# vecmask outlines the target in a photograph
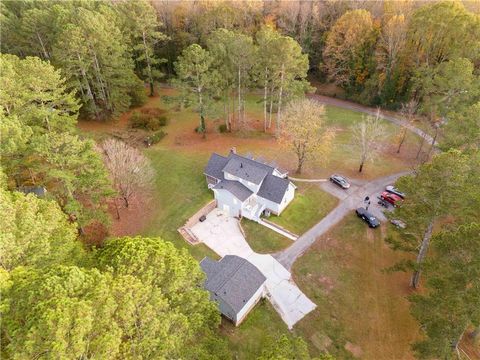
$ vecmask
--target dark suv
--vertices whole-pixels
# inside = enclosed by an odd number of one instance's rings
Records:
[[[370,228],[375,228],[379,226],[381,224],[380,223],[376,217],[375,217],[366,210],[365,208],[361,207],[359,208],[357,208],[356,211],[357,216],[361,218],[368,224]]]

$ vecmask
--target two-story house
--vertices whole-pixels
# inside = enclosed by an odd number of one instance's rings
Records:
[[[218,207],[232,216],[241,216],[255,221],[259,220],[261,215],[265,213],[272,213],[278,216],[293,199],[296,187],[288,178],[287,173],[277,168],[251,158],[238,155],[233,149],[227,157],[213,153],[204,171],[207,181],[208,187],[213,190]]]

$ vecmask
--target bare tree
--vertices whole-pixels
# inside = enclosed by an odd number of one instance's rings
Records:
[[[298,160],[297,173],[301,173],[305,161],[320,155],[324,158],[330,149],[334,134],[331,129],[326,128],[325,123],[325,108],[313,100],[305,99],[301,99],[291,103],[285,108],[284,119],[281,125],[279,139],[282,144],[293,150]]]
[[[149,161],[138,149],[132,147],[120,140],[112,138],[106,140],[101,144],[100,148],[103,155],[105,164],[111,176],[113,184],[122,200],[124,201],[125,207],[129,207],[131,198],[140,190],[148,188],[151,184],[153,180],[154,173]],[[119,219],[118,206],[117,208],[117,216]]]
[[[402,116],[403,114],[409,124],[411,124],[416,111],[418,106],[418,101],[414,99],[411,99],[411,100],[407,102],[402,104],[401,110]],[[399,144],[397,149],[397,153],[400,153],[401,148],[405,140],[408,128],[406,127],[408,126],[403,126],[401,132]]]
[[[380,119],[380,110],[377,110],[377,113],[375,117],[371,116],[367,116],[364,120],[353,127],[353,136],[354,146],[359,149],[360,161],[359,172],[362,172],[364,166],[367,161],[371,161],[374,157],[381,149],[380,142],[385,134],[385,128]]]

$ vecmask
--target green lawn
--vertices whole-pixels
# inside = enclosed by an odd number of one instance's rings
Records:
[[[298,188],[296,189],[295,198],[281,214],[280,216],[272,216],[267,219],[298,235],[301,235],[322,219],[325,216],[337,205],[338,200],[333,196],[320,189],[319,185],[313,184],[298,183]]]
[[[258,253],[273,253],[281,250],[287,247],[292,244],[292,240],[288,239],[287,237],[283,236],[272,230],[253,221],[243,218],[241,224],[246,234],[246,238],[249,244],[254,251]]]
[[[176,152],[160,147],[155,147],[146,151],[156,172],[155,187],[153,195],[156,202],[155,211],[149,224],[142,235],[155,236],[160,236],[164,239],[172,242],[178,247],[188,249],[194,257],[200,260],[206,255],[216,258],[217,256],[203,244],[190,246],[176,230],[183,225],[187,219],[212,199],[212,194],[207,188],[203,174],[203,168],[207,160],[204,156],[193,153],[188,155],[182,152]]]
[[[337,359],[348,359],[353,358],[351,353],[344,348],[348,342],[364,359],[411,359],[410,344],[417,337],[418,326],[410,315],[406,295],[408,295],[408,275],[403,273],[387,274],[383,270],[394,264],[401,256],[387,247],[382,237],[385,228],[370,229],[353,214],[348,216],[329,233],[318,240],[311,249],[294,264],[293,275],[296,283],[313,302],[317,304],[317,308],[298,323],[295,328],[309,343],[312,355],[318,355],[325,346]]]
[[[270,303],[266,299],[262,299],[239,327],[236,328],[233,324],[223,318],[221,332],[227,336],[233,359],[242,360],[246,360],[255,359],[261,352],[265,343],[272,337],[278,336],[282,334],[291,335],[287,327]]]

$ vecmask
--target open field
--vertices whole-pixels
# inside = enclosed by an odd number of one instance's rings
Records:
[[[400,273],[387,274],[383,271],[400,259],[399,254],[392,251],[383,240],[384,225],[378,229],[370,229],[352,213],[326,235],[319,239],[309,251],[294,264],[293,275],[297,284],[319,307],[296,325],[295,329],[306,338],[313,354],[319,353],[324,345],[330,343],[326,348],[340,359],[351,358],[353,352],[365,359],[409,359],[413,358],[409,345],[418,335],[418,327],[409,313],[409,305],[406,297],[409,293],[408,274]]]

